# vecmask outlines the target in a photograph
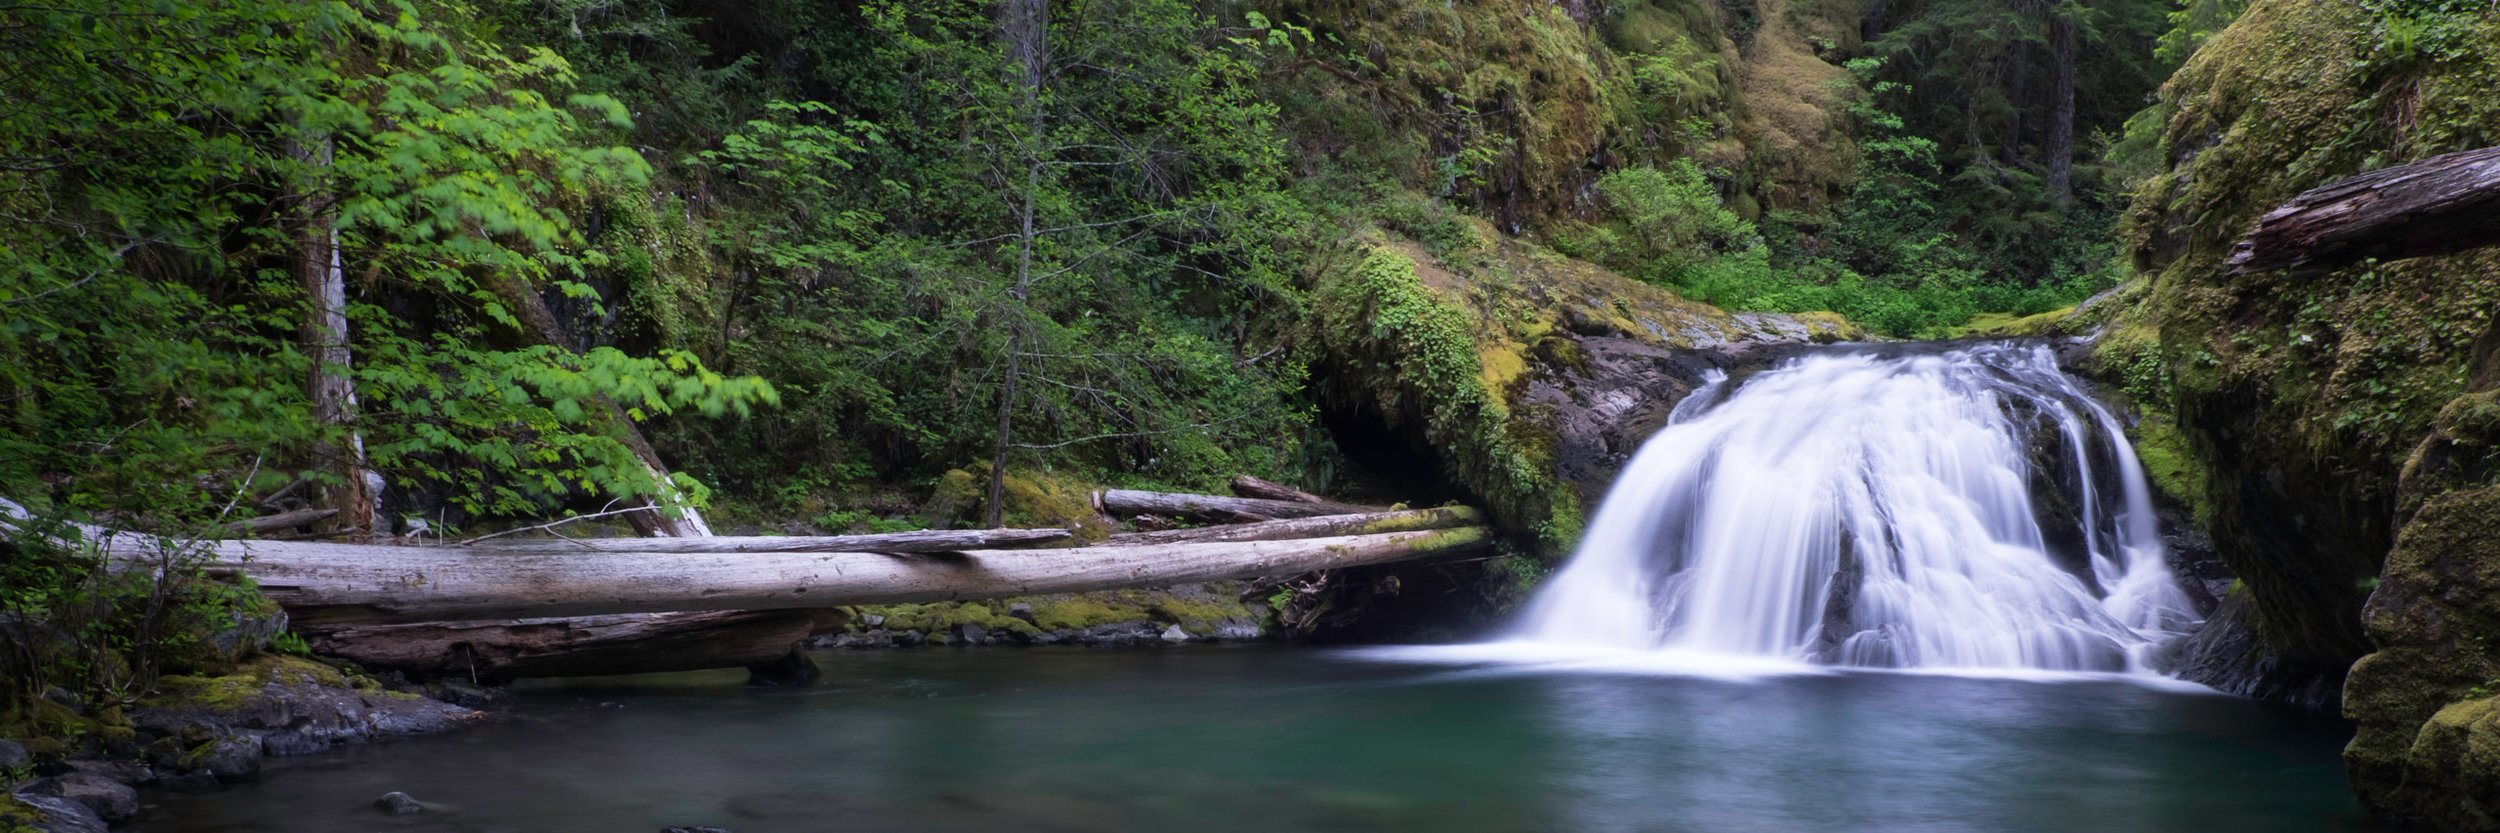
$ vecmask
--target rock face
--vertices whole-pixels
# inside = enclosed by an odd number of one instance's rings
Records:
[[[1465,565],[1408,565],[1339,572],[1313,598],[1296,602],[1311,612],[1291,624],[1318,639],[1408,640],[1458,638],[1516,602],[1541,571],[1536,562],[1560,559],[1575,545],[1585,510],[1596,503],[1630,454],[1715,367],[1740,369],[1769,346],[1851,340],[1863,333],[1834,315],[1731,314],[1500,234],[1479,223],[1430,245],[1386,236],[1355,243],[1336,261],[1316,266],[1306,341],[1318,346],[1323,414],[1342,449],[1368,471],[1412,477],[1396,491],[1430,500],[1458,499],[1484,508],[1532,559],[1500,559]]]
[[[2260,216],[2300,192],[2369,170],[2500,142],[2500,8],[2438,12],[2466,30],[2439,60],[2405,61],[2378,38],[2411,9],[2315,0],[2260,0],[2209,42],[2165,85],[2156,112],[2158,173],[2141,186],[2123,225],[2142,281],[2118,304],[2095,361],[2139,402],[2175,418],[2185,457],[2203,472],[2200,505],[2218,554],[2242,579],[2252,693],[2296,696],[2341,684],[2343,710],[2359,727],[2345,758],[2357,793],[2373,810],[2462,830],[2500,830],[2500,769],[2489,760],[2496,737],[2482,715],[2500,666],[2483,643],[2500,631],[2500,484],[2491,466],[2500,365],[2500,248],[2353,266],[2318,275],[2261,272],[2234,274],[2227,263],[2233,244]]]

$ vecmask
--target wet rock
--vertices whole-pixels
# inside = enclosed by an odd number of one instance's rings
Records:
[[[1171,625],[1159,635],[1160,639],[1167,642],[1176,643],[1188,641],[1191,637],[1177,625]]]
[[[968,644],[983,644],[987,639],[987,631],[978,624],[970,623],[965,623],[958,628],[958,637]]]
[[[31,757],[25,748],[21,745],[12,741],[0,740],[0,771],[13,770],[27,766],[31,761]]]
[[[382,812],[389,815],[410,815],[425,812],[424,804],[403,792],[393,791],[382,796],[374,801],[373,805]]]
[[[1034,608],[1030,603],[1017,602],[1009,605],[1007,609],[1007,614],[1030,622],[1034,620]]]
[[[214,774],[205,770],[190,772],[160,776],[156,782],[156,788],[170,791],[195,793],[213,791],[222,786]]]
[[[264,746],[258,738],[237,735],[218,738],[208,742],[205,748],[192,754],[195,768],[209,772],[221,783],[230,784],[258,780]]]
[[[47,796],[66,799],[84,806],[98,818],[110,823],[128,820],[137,814],[139,807],[137,792],[134,788],[101,775],[82,772],[71,772],[65,774],[39,779],[19,787],[17,791],[20,795]]]
[[[731,833],[728,829],[704,826],[670,826],[662,829],[661,833]]]
[[[75,801],[55,796],[20,794],[14,798],[34,810],[39,817],[33,822],[33,829],[42,833],[108,833],[108,824],[86,806]]]
[[[73,772],[90,773],[110,779],[116,782],[133,786],[143,786],[151,784],[156,780],[156,774],[147,765],[129,760],[73,760],[64,763]]]
[[[750,676],[746,684],[762,686],[789,686],[804,685],[822,677],[822,672],[815,662],[802,651],[795,647],[781,658],[768,662],[747,666]]]
[[[428,684],[424,690],[425,697],[471,709],[482,709],[502,702],[505,696],[505,689],[482,685],[463,680],[444,680]]]
[[[132,712],[130,718],[141,734],[180,737],[194,745],[209,737],[245,736],[258,740],[254,755],[301,755],[379,738],[445,731],[480,715],[475,710],[373,686],[355,688],[333,668],[304,660],[272,657],[259,660],[240,675],[215,678],[164,678],[163,693]],[[165,750],[153,749],[162,765]]]

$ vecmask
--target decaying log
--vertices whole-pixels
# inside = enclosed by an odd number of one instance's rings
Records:
[[[1002,597],[1214,581],[1406,560],[1475,549],[1490,539],[1481,527],[1294,540],[1034,550],[984,550],[923,554],[841,553],[651,553],[489,554],[461,549],[221,541],[208,568],[249,576],[308,630],[332,629],[349,624],[711,610],[767,610]]]
[[[1331,503],[1327,499],[1280,484],[1247,475],[1239,475],[1230,481],[1230,488],[1238,495],[1245,497],[1306,503]]]
[[[1124,516],[1146,514],[1189,517],[1209,520],[1250,522],[1329,515],[1356,514],[1379,511],[1374,508],[1327,502],[1318,503],[1211,495],[1124,490],[1106,490],[1096,494],[1095,501],[1102,510],[1110,514]]]
[[[835,536],[721,536],[678,538],[508,539],[472,544],[466,548],[479,553],[511,554],[598,553],[876,552],[883,553],[934,552],[1010,548],[1072,540],[1074,533],[1064,529],[992,529],[988,530],[924,530],[893,533]]]
[[[1116,534],[1096,545],[1109,547],[1188,543],[1266,541],[1451,528],[1479,524],[1483,521],[1475,510],[1462,506],[1374,513],[1323,516],[1173,530]]]
[[[289,529],[322,520],[338,513],[337,509],[308,508],[232,522],[225,525],[228,530],[238,534],[265,534]]]
[[[308,643],[318,653],[346,658],[370,667],[496,683],[522,677],[583,676],[767,665],[784,660],[797,642],[820,630],[840,626],[840,611],[779,610],[633,614],[543,619],[515,619],[348,626],[310,632]]]
[[[2227,262],[2235,274],[2285,269],[2302,276],[2322,274],[2366,258],[2398,259],[2450,253],[2500,243],[2500,147],[2447,154],[2418,162],[2374,171],[2309,190],[2263,216],[2238,244]]]

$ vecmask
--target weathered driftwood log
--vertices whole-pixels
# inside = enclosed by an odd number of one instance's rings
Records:
[[[1327,499],[1280,484],[1247,475],[1233,477],[1229,486],[1238,495],[1245,497],[1308,503],[1331,503]]]
[[[1296,540],[1028,550],[983,550],[922,554],[842,553],[602,553],[490,554],[455,548],[380,547],[313,543],[221,542],[214,550],[210,568],[247,575],[307,629],[333,629],[347,624],[709,610],[765,610],[1000,597],[1203,582],[1399,561],[1476,548],[1489,540],[1484,528],[1463,528]]]
[[[879,534],[832,536],[720,536],[677,538],[510,539],[475,543],[466,548],[479,553],[520,554],[616,552],[623,553],[860,552],[898,553],[1008,548],[1072,540],[1074,533],[1064,529],[992,529],[988,530],[926,530]]]
[[[469,677],[491,683],[526,677],[626,674],[767,665],[785,659],[795,644],[820,629],[839,625],[839,611],[780,610],[632,614],[542,619],[514,619],[347,626],[310,632],[309,644],[318,653],[350,659],[367,666],[436,676]]]
[[[1318,503],[1210,495],[1129,490],[1108,490],[1096,493],[1096,503],[1106,513],[1123,516],[1147,514],[1190,517],[1210,520],[1247,522],[1329,515],[1354,514],[1379,511],[1373,508],[1326,502]]]
[[[2304,192],[2260,218],[2227,261],[2234,274],[2286,269],[2297,275],[2321,274],[2368,257],[2397,259],[2450,253],[2500,243],[2500,147],[2447,154],[2414,163],[2369,172]]]
[[[337,509],[308,508],[232,522],[225,525],[228,530],[238,534],[267,534],[300,526],[325,519],[338,513]]]
[[[1463,506],[1373,513],[1323,516],[1162,531],[1115,534],[1095,546],[1114,547],[1165,544],[1283,540],[1451,528],[1482,523],[1476,510]]]

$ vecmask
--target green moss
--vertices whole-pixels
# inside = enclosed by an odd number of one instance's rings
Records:
[[[2189,507],[2200,526],[2212,526],[2211,503],[2208,499],[2208,474],[2201,460],[2171,417],[2165,414],[2147,414],[2137,425],[2132,440],[2148,480],[2163,494]]]
[[[0,793],[0,833],[41,833],[42,828],[38,826],[44,820],[44,813],[11,794]]]
[[[163,708],[202,708],[214,711],[230,710],[244,706],[261,693],[265,686],[272,684],[379,690],[378,684],[361,676],[352,685],[350,678],[331,666],[306,658],[275,654],[260,654],[244,662],[234,674],[210,677],[183,675],[169,675],[159,679],[155,694],[145,700],[147,706]]]

